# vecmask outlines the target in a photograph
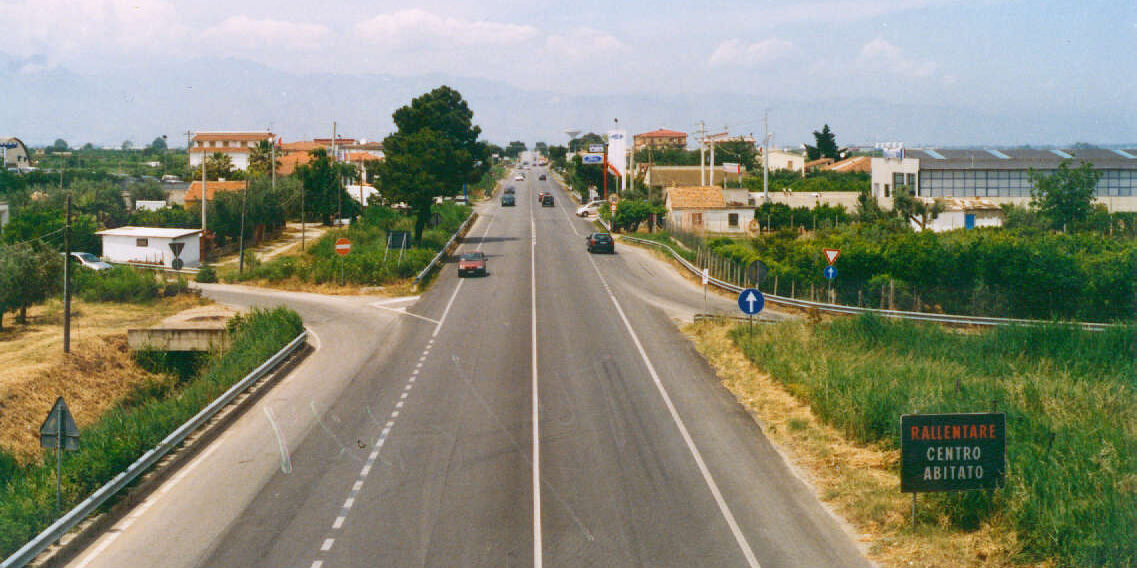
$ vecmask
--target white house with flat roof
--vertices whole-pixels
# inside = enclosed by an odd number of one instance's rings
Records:
[[[5,202],[0,202],[0,228],[3,228],[9,221],[9,205]]]
[[[97,232],[103,241],[103,257],[110,262],[152,265],[171,267],[175,258],[180,258],[185,267],[195,267],[200,265],[200,229],[159,228],[126,226]],[[179,253],[175,255],[174,249],[179,249]]]

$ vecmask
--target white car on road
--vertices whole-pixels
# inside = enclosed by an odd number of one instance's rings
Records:
[[[576,215],[582,217],[596,216],[600,208],[606,206],[607,202],[600,200],[594,200],[580,207],[576,211]]]

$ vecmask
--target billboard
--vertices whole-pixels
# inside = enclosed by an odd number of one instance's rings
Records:
[[[1006,418],[1004,413],[972,413],[968,414],[927,414],[905,415],[901,416],[901,492],[925,492],[994,489],[1003,485],[1005,474]]]
[[[625,175],[627,169],[626,158],[627,148],[626,131],[622,130],[610,130],[608,133],[608,155],[607,153],[608,166],[612,173],[621,177]]]

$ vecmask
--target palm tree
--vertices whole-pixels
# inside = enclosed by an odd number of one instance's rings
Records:
[[[206,158],[206,174],[210,180],[214,180],[230,177],[233,171],[233,163],[231,157],[227,154],[219,152],[215,152]]]
[[[261,140],[255,146],[251,148],[249,160],[249,166],[248,170],[250,174],[265,175],[271,172],[273,157],[273,142],[269,140]],[[279,168],[280,164],[278,159],[275,164]]]

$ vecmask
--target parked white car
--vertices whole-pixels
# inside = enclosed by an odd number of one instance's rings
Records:
[[[525,178],[523,174],[518,174],[514,176],[514,181],[524,181]]]
[[[75,262],[84,267],[98,271],[104,270],[112,268],[112,265],[101,260],[93,254],[85,252],[72,252],[71,254]],[[64,253],[59,254],[64,255]]]
[[[578,208],[575,215],[582,217],[586,217],[598,215],[599,209],[607,205],[607,202],[600,200],[594,200]]]

